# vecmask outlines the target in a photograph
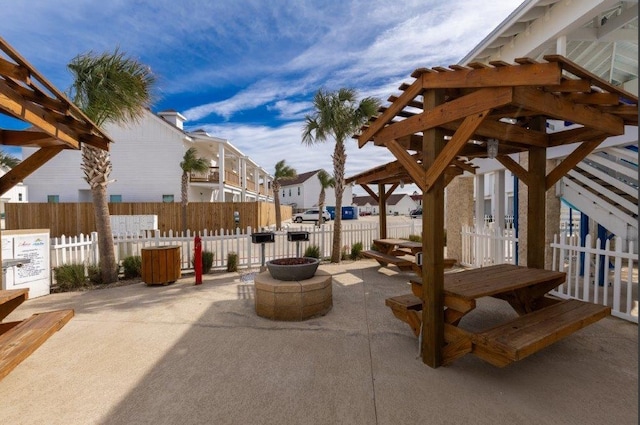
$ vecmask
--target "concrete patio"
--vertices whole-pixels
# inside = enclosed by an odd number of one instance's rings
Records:
[[[203,285],[195,287],[191,276],[170,285],[149,287],[142,283],[109,289],[52,295],[27,301],[6,320],[19,320],[37,312],[66,308],[74,308],[77,316],[0,382],[0,423],[11,424],[394,424],[398,423],[463,424],[632,424],[638,421],[638,326],[612,317],[600,321],[508,368],[498,369],[469,354],[448,367],[430,369],[418,358],[417,341],[406,324],[394,318],[383,302],[388,297],[409,292],[408,278],[412,275],[379,268],[372,260],[320,266],[334,275],[332,310],[326,316],[302,322],[274,322],[255,315],[252,282],[237,273],[207,274]],[[483,328],[515,314],[505,302],[483,299],[478,309],[463,322],[467,328]]]

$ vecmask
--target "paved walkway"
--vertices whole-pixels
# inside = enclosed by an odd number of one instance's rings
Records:
[[[74,307],[77,316],[0,382],[0,424],[362,424],[637,424],[638,408],[638,326],[613,318],[605,319],[528,358],[501,370],[469,355],[446,367],[431,370],[417,358],[417,342],[406,325],[393,317],[384,304],[385,297],[409,292],[408,274],[378,268],[373,260],[320,267],[334,274],[334,308],[327,316],[299,323],[272,322],[254,314],[252,284],[238,274],[209,274],[202,286],[194,286],[192,276],[168,286],[149,287],[142,283],[123,287],[78,293],[58,294],[26,301],[8,319],[21,319],[35,312]],[[469,327],[483,327],[513,314],[503,302],[488,299],[466,320]]]

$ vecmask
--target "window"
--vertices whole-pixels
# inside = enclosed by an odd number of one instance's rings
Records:
[[[285,191],[283,188],[282,197],[285,197]]]
[[[110,201],[108,202],[115,203],[121,203],[122,201],[122,195],[110,195]]]
[[[59,203],[59,195],[47,195],[47,202],[50,203]]]
[[[170,203],[174,202],[174,195],[170,194],[171,195],[162,195],[162,202],[165,203]]]
[[[23,195],[24,194],[20,193],[18,195],[18,201],[23,201]]]
[[[297,193],[299,197],[301,193],[301,188],[300,185],[297,189]]]
[[[293,196],[291,194],[291,189],[289,189],[289,194],[288,192],[289,196]]]

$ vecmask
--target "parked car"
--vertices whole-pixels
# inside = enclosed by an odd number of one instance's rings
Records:
[[[316,222],[318,221],[319,211],[318,209],[311,209],[294,215],[293,220],[298,223],[302,223],[304,221],[311,221]],[[324,210],[322,214],[323,222],[325,222],[331,219],[331,217],[328,211]]]
[[[410,212],[410,217],[413,218],[417,218],[422,216],[422,208],[418,208]]]

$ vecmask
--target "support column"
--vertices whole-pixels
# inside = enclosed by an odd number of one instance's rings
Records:
[[[499,229],[503,230],[505,227],[505,206],[506,202],[505,187],[505,170],[500,170],[495,172],[494,179],[493,197],[494,201],[494,207],[495,215],[494,220],[495,224]]]
[[[477,174],[475,177],[475,224],[478,229],[484,227],[484,194],[485,196],[484,187],[484,174]]]
[[[241,157],[239,160],[240,169],[241,187],[241,202],[246,202],[247,177],[246,170],[246,157]]]
[[[383,184],[378,184],[379,211],[379,224],[380,238],[382,239],[387,238],[387,229],[386,210],[386,206],[385,185]]]
[[[546,167],[546,148],[531,147],[529,151],[529,183],[527,194],[527,266],[534,268],[544,268],[545,258],[546,191],[545,185]]]
[[[219,143],[218,162],[219,179],[218,202],[224,202],[225,200],[224,179],[225,181],[225,154],[224,143]]]
[[[434,369],[442,365],[442,349],[444,345],[444,200],[444,175],[440,175],[428,192],[423,193],[422,238],[423,259],[422,274],[423,291],[422,332],[422,361]],[[424,131],[422,143],[422,160],[425,173],[435,162],[438,155],[445,147],[444,134],[441,130],[435,128]],[[423,93],[424,111],[431,110],[444,102],[444,90],[428,90]]]
[[[457,176],[446,188],[446,228],[447,232],[446,249],[446,257],[462,260],[462,239],[461,234],[463,226],[473,226],[473,188],[474,178],[470,176]]]

